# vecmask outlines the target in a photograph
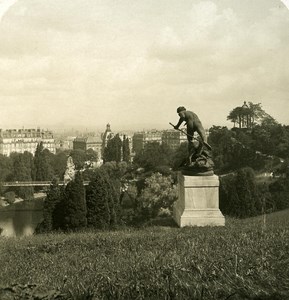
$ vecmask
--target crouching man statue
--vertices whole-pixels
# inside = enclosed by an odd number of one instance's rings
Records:
[[[189,175],[204,176],[213,175],[213,168],[214,164],[212,160],[211,153],[211,146],[207,143],[207,139],[205,131],[200,120],[196,114],[191,111],[187,111],[185,107],[182,106],[177,108],[177,112],[180,118],[176,126],[170,123],[175,129],[180,131],[187,135],[188,145],[188,157],[183,162],[180,166],[180,169],[184,175]],[[186,122],[187,129],[186,133],[178,127],[184,122]],[[199,136],[195,139],[194,135],[195,132],[197,132]]]

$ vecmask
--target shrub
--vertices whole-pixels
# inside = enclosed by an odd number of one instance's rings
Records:
[[[15,192],[11,191],[7,192],[4,194],[5,199],[9,204],[13,204],[15,201]]]
[[[85,190],[81,174],[78,172],[75,177],[75,179],[69,182],[66,187],[65,190],[63,202],[63,211],[64,215],[63,222],[63,230],[77,230],[87,226],[86,212],[87,213],[85,198]]]
[[[242,168],[237,171],[236,175],[231,175],[221,178],[220,191],[220,208],[224,214],[237,217],[243,218],[252,216],[257,214],[261,212],[262,208],[260,196],[256,185],[254,171],[250,168]]]
[[[138,209],[140,214],[144,219],[148,219],[156,217],[160,212],[161,209],[168,209],[172,211],[174,201],[177,199],[176,186],[173,185],[173,181],[171,176],[164,176],[159,173],[154,173],[145,180],[145,186],[141,193],[141,194],[138,200]]]
[[[87,188],[86,196],[87,210],[87,223],[89,227],[100,228],[106,228],[110,226],[118,223],[119,217],[119,201],[118,184],[114,178],[109,178],[107,173],[103,170],[96,170],[95,174]]]

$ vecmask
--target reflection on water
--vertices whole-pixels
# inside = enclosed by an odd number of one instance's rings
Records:
[[[18,207],[10,207],[8,208],[0,209],[0,226],[1,236],[23,236],[32,235],[37,225],[42,221],[43,213],[42,209],[30,207],[31,208],[23,208],[19,209]]]

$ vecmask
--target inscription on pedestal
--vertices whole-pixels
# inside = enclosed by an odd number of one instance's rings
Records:
[[[178,175],[178,199],[174,206],[174,219],[180,227],[189,226],[225,226],[225,219],[220,210],[219,209],[219,179],[217,175],[205,176],[186,176],[179,172]]]

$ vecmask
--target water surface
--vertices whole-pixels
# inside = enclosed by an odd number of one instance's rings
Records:
[[[42,207],[43,201],[39,200],[31,201],[25,203],[23,202],[0,208],[0,228],[1,236],[5,236],[9,237],[14,236],[25,236],[33,234],[37,225],[42,221],[43,215],[43,211]]]

